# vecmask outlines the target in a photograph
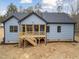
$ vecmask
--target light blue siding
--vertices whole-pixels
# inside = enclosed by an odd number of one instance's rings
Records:
[[[5,23],[5,43],[17,43],[18,41],[18,35],[19,31],[18,20],[14,18],[11,18],[10,20]],[[18,32],[10,32],[10,28],[11,24],[13,26],[18,26]]]
[[[31,15],[31,16],[27,18],[23,21],[22,20],[21,24],[45,24],[45,22],[41,19],[39,18],[35,15]]]
[[[51,41],[59,41],[57,40],[62,41],[73,41],[73,37],[74,29],[74,24],[48,24],[48,25],[50,28],[50,32],[47,33],[47,39]],[[57,26],[61,26],[61,32],[59,34],[57,31]]]

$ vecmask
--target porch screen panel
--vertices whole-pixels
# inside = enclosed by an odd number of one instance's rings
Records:
[[[25,25],[22,25],[22,32],[25,32]]]
[[[34,25],[34,31],[38,32],[39,30],[39,25]]]
[[[44,25],[40,25],[40,31],[44,31]]]
[[[32,29],[32,25],[27,25],[27,31],[30,31],[31,33]]]

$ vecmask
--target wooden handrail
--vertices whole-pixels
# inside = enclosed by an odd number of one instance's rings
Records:
[[[41,31],[40,30],[40,34],[39,33],[39,32],[33,32],[35,33],[29,32],[20,32],[19,34],[20,36],[28,34],[28,35],[44,35],[47,33]]]

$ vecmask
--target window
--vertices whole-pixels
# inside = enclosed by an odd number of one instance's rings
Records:
[[[14,32],[17,32],[18,31],[18,27],[16,26],[14,26]]]
[[[13,26],[10,26],[10,32],[13,32]]]
[[[46,32],[49,32],[50,29],[48,25],[46,28]]]
[[[34,31],[39,31],[39,25],[34,25]]]
[[[61,26],[57,26],[57,32],[61,32]]]
[[[18,26],[10,26],[10,32],[17,32],[18,30]]]
[[[27,31],[32,31],[32,25],[27,25]]]
[[[44,31],[44,25],[40,25],[40,31]]]

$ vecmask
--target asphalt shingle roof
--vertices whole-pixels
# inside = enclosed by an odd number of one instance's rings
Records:
[[[38,16],[42,17],[45,21],[46,20],[47,23],[75,23],[75,22],[68,14],[64,13],[50,13],[44,12],[46,13],[40,13],[42,14]],[[12,15],[18,19],[18,20],[22,20],[23,18],[28,16],[30,14],[24,13],[15,13]],[[7,18],[8,19],[10,16]],[[6,20],[6,19],[5,18],[5,20]],[[4,20],[4,22],[5,22],[5,21]]]
[[[64,13],[43,13],[43,15],[42,15],[45,20],[49,23],[74,23],[74,21],[68,14]]]
[[[17,13],[12,14],[20,20],[27,16],[29,14],[25,13],[19,13],[21,12]]]

